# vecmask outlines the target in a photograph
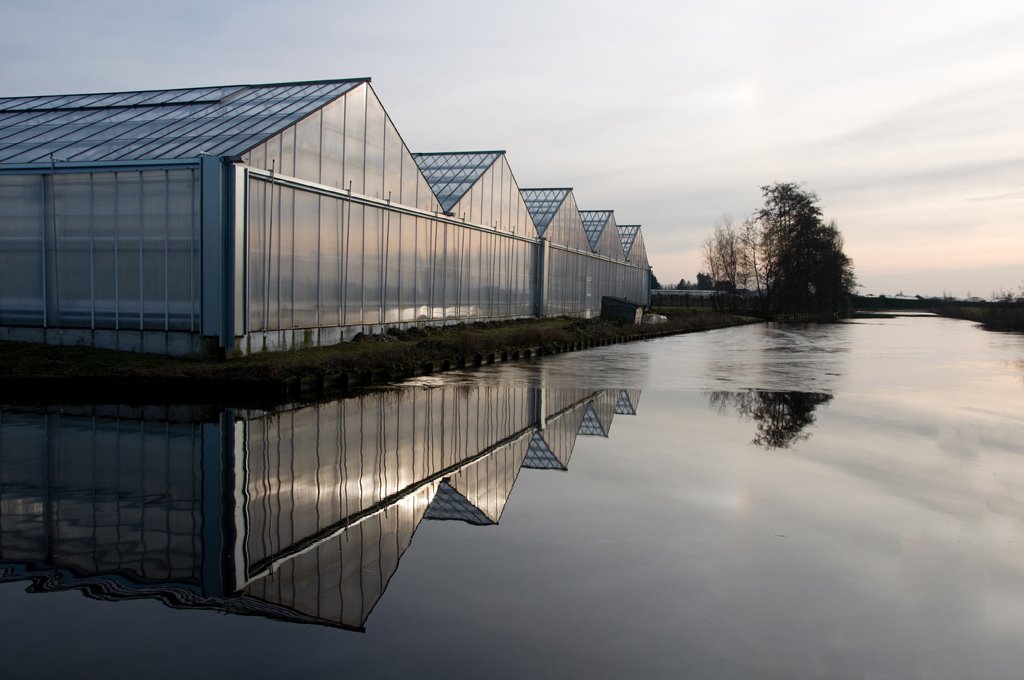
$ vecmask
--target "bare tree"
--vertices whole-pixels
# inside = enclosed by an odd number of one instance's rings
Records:
[[[743,286],[742,257],[742,248],[740,238],[740,234],[737,230],[732,216],[727,214],[716,221],[713,234],[706,239],[703,245],[704,261],[711,275],[715,282],[727,282],[735,286]]]
[[[720,266],[720,260],[717,250],[717,241],[714,233],[705,239],[702,245],[703,261],[708,273],[713,281],[721,280],[722,276]]]
[[[739,230],[740,256],[740,266],[743,273],[743,279],[744,287],[753,289],[759,293],[763,290],[764,280],[764,260],[761,250],[761,237],[757,221],[748,215],[742,222]]]

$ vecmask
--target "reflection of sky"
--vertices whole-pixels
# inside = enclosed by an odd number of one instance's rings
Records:
[[[52,619],[33,607],[24,618],[0,617],[0,639],[26,654],[73,674],[64,660],[88,655],[128,674],[195,674],[179,643],[188,639],[212,672],[268,674],[322,672],[389,677],[443,667],[445,677],[479,677],[481,667],[496,677],[843,677],[1019,678],[1019,642],[1024,634],[1024,507],[1020,441],[1024,394],[1011,364],[1024,355],[1024,338],[983,332],[969,324],[924,318],[875,320],[819,329],[746,327],[545,357],[526,370],[510,365],[441,378],[457,384],[542,381],[552,390],[621,379],[644,390],[637,416],[616,417],[610,438],[579,437],[568,474],[523,470],[498,526],[472,527],[452,522],[422,522],[364,636],[331,634],[313,627],[169,610],[154,603],[124,603],[97,610],[75,594],[36,597]],[[779,453],[750,445],[750,424],[709,410],[704,393],[729,376],[736,388],[828,389],[834,399],[816,413],[813,437]],[[0,606],[7,612],[22,596],[9,586],[0,586]],[[820,336],[833,351],[815,351],[805,344]],[[146,614],[148,626],[129,625],[140,611]],[[68,623],[88,617],[86,628]]]
[[[651,617],[648,645],[662,651],[678,644],[680,667],[716,675],[801,675],[795,669],[813,668],[825,676],[1015,677],[1015,642],[1024,631],[1024,564],[1021,448],[1022,394],[1016,372],[1006,369],[1024,349],[1024,338],[982,332],[970,324],[940,319],[897,319],[791,331],[787,335],[756,327],[676,338],[619,352],[624,363],[641,351],[653,366],[640,419],[629,424],[630,450],[602,446],[602,463],[644,489],[651,533],[659,548],[636,544],[643,560],[616,566],[659,585],[632,591],[608,604]],[[831,389],[835,400],[818,413],[814,436],[784,454],[768,454],[751,447],[749,426],[734,417],[709,418],[706,402],[695,389],[721,384],[723,377],[742,387],[769,385]],[[630,525],[588,505],[617,537]],[[744,659],[727,663],[729,645],[742,645]],[[642,469],[630,468],[633,451],[645,451]],[[678,424],[673,434],[649,426],[655,422]],[[679,565],[670,577],[648,565]],[[600,539],[588,557],[601,563]],[[750,336],[774,341],[751,348]],[[659,635],[654,626],[672,629],[676,637]],[[809,346],[822,331],[825,347]],[[782,357],[801,353],[803,364]]]

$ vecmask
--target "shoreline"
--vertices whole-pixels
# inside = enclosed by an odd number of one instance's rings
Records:
[[[186,404],[249,407],[267,407],[286,403],[319,401],[347,396],[371,386],[396,385],[408,378],[459,369],[467,369],[507,361],[532,360],[549,355],[607,345],[763,322],[759,318],[709,311],[665,310],[669,318],[666,323],[636,326],[594,319],[557,318],[483,323],[437,328],[417,328],[369,337],[334,346],[258,354],[222,360],[203,358],[180,358],[77,347],[62,347],[0,342],[0,403],[11,405],[104,404],[156,405]]]
[[[952,306],[936,308],[933,312],[940,316],[979,323],[986,331],[1018,333],[1024,332],[1024,307],[1019,304],[1000,304],[996,303],[985,307],[956,307]]]

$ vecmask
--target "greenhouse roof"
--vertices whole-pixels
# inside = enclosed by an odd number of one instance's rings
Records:
[[[578,431],[578,435],[608,437],[607,432],[598,415],[594,407],[593,403],[588,403]]]
[[[457,152],[417,153],[413,155],[421,171],[434,192],[444,211],[450,211],[501,155],[505,151],[483,151],[481,152]]]
[[[98,162],[185,159],[206,155],[231,157],[241,154],[370,79],[369,78],[257,85],[243,85],[97,94],[0,98],[0,163],[77,162]]]
[[[523,462],[522,467],[529,469],[552,469],[565,470],[566,468],[555,455],[544,438],[542,432],[539,431],[534,433],[529,443],[527,454]]]
[[[568,195],[572,192],[572,188],[558,188],[542,189],[533,188],[529,189],[521,189],[522,196],[536,227],[538,235],[543,236],[552,219]]]
[[[426,519],[443,520],[454,520],[461,521],[474,525],[487,525],[495,523],[487,515],[447,482],[442,482],[439,487],[424,516]]]
[[[596,249],[602,233],[604,229],[613,215],[613,211],[609,210],[600,210],[598,211],[580,211],[581,220],[590,245],[592,249]]]
[[[621,241],[624,254],[628,260],[631,250],[642,225],[618,225],[619,237]]]
[[[614,412],[617,414],[636,415],[636,404],[632,396],[628,391],[623,389],[619,393]]]

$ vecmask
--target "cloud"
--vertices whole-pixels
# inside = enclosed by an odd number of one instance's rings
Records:
[[[774,181],[806,181],[844,231],[859,266],[890,265],[894,246],[897,260],[912,264],[919,255],[912,240],[926,238],[952,260],[965,250],[964,240],[1006,250],[1017,246],[999,237],[1020,230],[1018,202],[1024,182],[1020,122],[1024,117],[1024,11],[1018,2],[985,2],[981,6],[896,0],[880,5],[865,3],[660,2],[629,4],[596,0],[581,11],[576,3],[532,0],[502,5],[474,2],[381,2],[344,5],[319,0],[284,6],[264,0],[161,4],[101,0],[82,2],[12,3],[0,28],[0,95],[15,95],[368,76],[412,149],[505,148],[518,180],[525,185],[573,185],[583,207],[612,207],[622,222],[643,223],[648,250],[663,279],[692,278],[699,269],[699,243],[722,212],[741,216],[760,205],[759,186]]]
[[[969,202],[994,202],[1011,201],[1024,200],[1024,190],[1018,191],[999,194],[970,197],[963,200]]]

